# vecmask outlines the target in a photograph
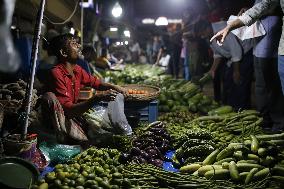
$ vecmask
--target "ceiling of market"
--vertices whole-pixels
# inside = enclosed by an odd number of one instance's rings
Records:
[[[197,12],[208,12],[207,5],[207,1],[213,1],[211,0],[111,0],[105,1],[101,0],[103,7],[104,16],[111,17],[111,10],[113,6],[116,2],[119,2],[124,10],[124,18],[129,19],[136,20],[146,18],[156,18],[161,16],[165,16],[169,18],[181,18],[183,12],[189,8],[191,8]],[[242,7],[250,5],[254,0],[213,0],[218,2],[218,6],[224,10],[224,12],[228,12],[236,14]]]
[[[96,14],[96,8],[84,9],[84,33],[91,38],[92,34],[98,30],[104,31],[108,30],[110,26],[117,26],[132,29],[143,34],[143,30],[150,31],[148,30],[157,31],[160,29],[154,25],[142,25],[142,19],[147,18],[157,19],[158,17],[163,16],[173,19],[182,19],[182,13],[190,7],[192,11],[208,13],[207,1],[213,1],[211,0],[92,0],[95,6],[97,2],[101,14]],[[46,3],[45,15],[50,19],[56,22],[60,22],[66,19],[70,15],[74,8],[77,0],[59,0],[53,1],[47,0]],[[25,28],[32,31],[33,26],[40,0],[17,0],[15,11],[16,15],[25,19],[31,19],[30,26]],[[241,8],[253,2],[253,0],[219,0],[218,6],[225,12],[232,14],[236,14]],[[114,18],[111,14],[111,10],[116,2],[119,2],[124,11],[120,18]],[[78,6],[74,16],[72,17],[71,21],[74,22],[74,27],[80,28],[80,6]],[[97,20],[100,20],[99,25],[101,27],[96,27]],[[23,23],[23,28],[28,25]],[[90,0],[83,0],[86,2]]]

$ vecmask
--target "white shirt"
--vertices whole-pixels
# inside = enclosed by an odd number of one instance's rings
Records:
[[[244,24],[248,26],[252,24],[258,19],[260,18],[268,12],[274,9],[275,7],[280,6],[281,6],[282,10],[283,13],[284,11],[284,0],[263,0],[261,1],[248,10],[241,16],[239,18]],[[282,28],[282,33],[281,38],[279,43],[278,54],[282,56],[284,55],[284,28]],[[283,18],[283,24],[284,22],[284,16]]]
[[[146,56],[142,56],[144,55],[140,56],[139,57],[139,62],[145,64],[147,63],[147,59]]]
[[[130,47],[130,51],[133,52],[138,52],[140,55],[140,47],[139,43],[135,43],[134,45]]]
[[[167,67],[169,63],[170,59],[170,55],[166,54],[168,55],[161,57],[161,59],[159,61],[159,65],[165,67]]]

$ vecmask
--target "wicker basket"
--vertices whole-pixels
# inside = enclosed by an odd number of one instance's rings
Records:
[[[147,94],[128,94],[126,98],[124,99],[127,101],[151,101],[157,99],[160,93],[160,88],[153,86],[147,85],[143,85],[131,84],[129,85],[125,85],[121,87],[123,87],[127,90],[131,89],[134,90],[142,90],[147,91]]]
[[[1,103],[4,108],[4,112],[12,112],[14,113],[18,111],[22,106],[22,101],[12,100],[0,100],[0,105]]]
[[[18,110],[22,107],[23,101],[24,100],[15,100],[11,99],[13,100],[0,100],[0,105],[1,103],[4,108],[4,112],[9,112],[14,113],[18,112]],[[32,110],[35,106],[38,99],[37,95],[36,97],[35,95],[34,98],[32,100],[31,104],[31,108]]]

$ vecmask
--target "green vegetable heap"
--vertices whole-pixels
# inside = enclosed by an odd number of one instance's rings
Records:
[[[266,187],[265,183],[270,182],[270,186],[277,188],[283,187],[284,179],[284,156],[283,151],[284,137],[284,133],[280,134],[268,135],[252,135],[242,143],[231,143],[226,147],[221,149],[217,149],[205,158],[203,162],[197,162],[181,167],[180,171],[184,173],[190,173],[204,177],[210,180],[230,180],[236,183],[241,183],[246,185],[253,183],[261,182],[263,183],[260,187]]]
[[[74,188],[78,189],[91,188],[109,188],[113,189],[120,188],[135,188],[127,179],[123,177],[122,173],[123,167],[118,161],[120,154],[117,150],[113,149],[102,149],[90,148],[77,156],[73,159],[67,164],[59,164],[55,166],[55,171],[47,174],[43,180],[39,181],[39,188],[46,186],[49,188],[62,189],[70,189]],[[36,188],[38,186],[33,186]]]

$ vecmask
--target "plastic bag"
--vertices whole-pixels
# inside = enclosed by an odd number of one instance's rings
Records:
[[[118,94],[115,100],[108,103],[108,107],[98,106],[94,108],[93,108],[83,115],[90,128],[94,133],[95,135],[105,133],[106,131],[114,134],[131,135],[132,133],[132,129],[130,125],[128,123],[126,117],[124,113],[124,97],[122,94]]]
[[[98,133],[99,135],[102,131],[100,130],[104,130],[111,131],[112,129],[111,123],[108,116],[108,112],[106,107],[100,106],[96,106],[98,107],[93,108],[83,115],[83,116],[91,129],[92,129],[94,133]]]
[[[15,0],[3,0],[3,2],[5,2],[0,5],[0,61],[0,71],[5,72],[16,72],[20,65],[20,62],[18,54],[15,49],[13,44],[12,39],[10,32],[10,28],[12,20],[12,17],[14,9],[15,4]]]
[[[243,40],[250,39],[262,36],[266,34],[266,32],[263,26],[260,21],[256,21],[255,23],[250,26],[246,26],[233,30],[232,33],[237,36],[240,40]],[[233,16],[230,16],[228,22],[226,23],[229,23],[237,19],[239,17],[231,15]]]
[[[116,97],[115,101],[113,101],[109,102],[108,107],[108,112],[109,118],[111,122],[114,129],[114,133],[116,134],[131,135],[132,133],[132,129],[128,122],[124,113],[124,97],[122,94],[118,94]]]
[[[95,144],[100,145],[100,144],[105,145],[109,142],[111,142],[112,137],[115,135],[131,135],[132,133],[132,129],[130,125],[128,123],[126,117],[124,113],[124,97],[121,93],[116,97],[115,101],[109,102],[107,107],[99,106],[93,108],[83,115],[89,127],[88,134],[89,139],[91,139]]]
[[[107,107],[100,106],[96,106],[96,107],[91,109],[89,112],[84,114],[84,116],[89,127],[88,134],[89,139],[91,139],[95,144],[99,144],[104,143],[110,139],[113,135],[112,131],[112,127],[109,118],[108,119]]]
[[[83,115],[89,127],[88,133],[88,138],[94,143],[98,145],[99,144],[103,144],[107,142],[113,135],[113,128],[108,117],[108,112],[107,107],[100,106],[96,106],[98,107],[93,108]]]
[[[66,162],[78,154],[82,151],[81,147],[79,145],[75,145],[71,146],[72,145],[65,145],[54,143],[48,143],[44,142],[39,145],[39,148],[44,155],[49,161],[50,159],[51,164],[65,163]]]

